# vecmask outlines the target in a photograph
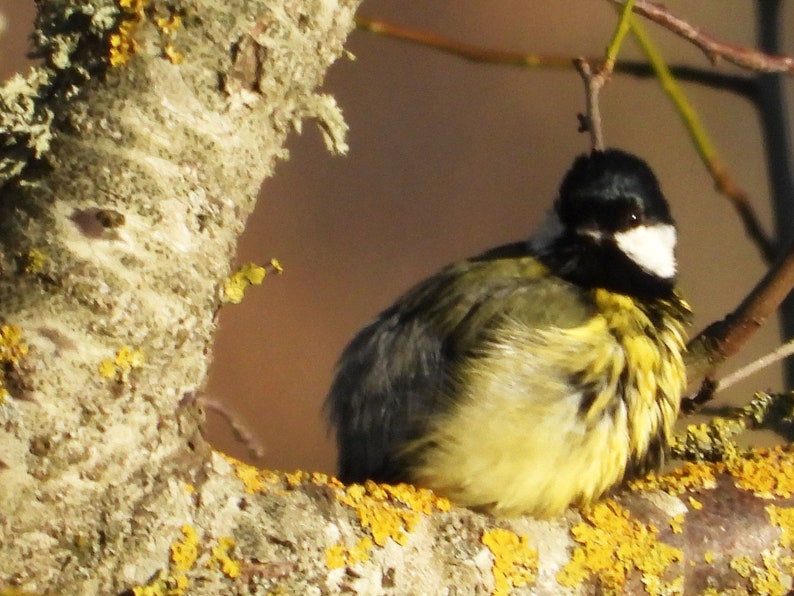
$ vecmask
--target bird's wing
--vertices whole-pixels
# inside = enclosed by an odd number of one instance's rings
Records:
[[[457,376],[456,365],[477,352],[480,343],[508,318],[520,320],[525,327],[542,329],[580,325],[591,313],[591,308],[583,301],[581,290],[549,274],[547,269],[530,255],[516,256],[516,246],[491,251],[480,257],[450,266],[415,287],[360,332],[343,352],[326,404],[327,412],[337,431],[340,478],[348,482],[370,479],[393,482],[408,479],[398,454],[402,446],[418,438],[430,418],[449,405],[451,385]]]

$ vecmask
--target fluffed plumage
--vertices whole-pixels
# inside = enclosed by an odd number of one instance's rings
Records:
[[[650,169],[641,160],[618,150],[580,157],[565,178],[549,221],[531,241],[509,245],[449,266],[413,288],[360,332],[343,352],[325,407],[337,431],[340,479],[347,481],[410,482],[436,490],[459,504],[503,514],[557,515],[571,504],[587,504],[630,475],[658,466],[663,461],[685,385],[683,354],[688,307],[674,288],[674,230],[667,204]],[[643,240],[659,241],[658,254],[644,252]]]

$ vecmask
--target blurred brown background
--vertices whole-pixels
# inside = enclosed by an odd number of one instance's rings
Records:
[[[310,123],[288,143],[292,159],[279,165],[274,178],[264,183],[260,202],[240,246],[238,262],[280,260],[286,272],[249,291],[242,305],[224,306],[207,395],[224,403],[250,430],[266,450],[260,466],[333,471],[334,449],[320,411],[338,354],[355,331],[412,284],[447,263],[499,244],[526,237],[554,198],[558,181],[576,154],[588,149],[587,137],[577,134],[576,113],[583,110],[582,82],[574,71],[529,71],[503,66],[478,65],[422,48],[356,30],[347,43],[356,60],[341,60],[330,71],[325,90],[335,95],[350,125],[350,155],[336,158],[326,152],[318,130]],[[676,115],[657,83],[617,76],[605,90],[602,101],[607,144],[634,152],[650,161],[661,181],[678,220],[681,283],[696,312],[695,330],[724,315],[737,304],[765,269],[726,200],[716,193]],[[360,13],[401,24],[440,32],[467,42],[519,51],[599,56],[611,36],[616,17],[610,4],[602,0],[568,0],[542,3],[530,0],[500,0],[493,2],[430,0],[410,4],[393,0],[366,0]],[[750,193],[767,229],[771,229],[762,141],[754,108],[741,99],[690,84],[684,86],[737,180]],[[721,39],[752,47],[755,43],[754,4],[748,0],[713,0],[697,3],[669,0],[668,8]],[[0,73],[4,77],[28,67],[24,57],[34,12],[32,0],[0,0],[7,27],[0,39]],[[704,55],[669,33],[647,25],[670,62],[707,66]],[[225,452],[251,460],[223,420],[210,412],[207,434]],[[755,376],[720,399],[736,402],[748,399],[753,389],[782,388],[777,367]],[[729,371],[780,343],[774,321],[727,367]],[[783,27],[785,53],[794,54],[794,5],[786,2]],[[621,56],[640,57],[630,40]]]

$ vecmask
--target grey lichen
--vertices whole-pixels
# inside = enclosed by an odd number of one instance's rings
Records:
[[[0,185],[19,175],[31,158],[40,158],[49,148],[52,137],[51,129],[53,117],[53,113],[41,99],[42,88],[49,84],[51,77],[46,71],[38,69],[30,72],[25,76],[17,74],[7,81],[0,91],[0,145],[4,149],[0,158]]]
[[[105,0],[91,3],[63,0],[57,3],[49,2],[40,8],[36,21],[36,28],[32,36],[34,47],[34,55],[42,59],[45,67],[61,75],[70,72],[77,74],[79,78],[88,77],[96,68],[103,67],[106,63],[107,38],[128,15],[122,8],[118,0]]]
[[[0,146],[3,150],[0,159],[0,187],[21,174],[27,165],[42,158],[50,148],[54,120],[52,108],[53,102],[72,99],[77,95],[81,84],[90,79],[92,74],[107,66],[107,38],[125,16],[117,1],[106,0],[98,5],[65,1],[56,6],[51,3],[40,7],[33,36],[33,56],[42,60],[42,65],[29,71],[26,75],[15,74],[0,89]]]
[[[326,148],[333,153],[340,155],[346,154],[349,148],[346,139],[348,128],[341,109],[333,96],[326,94],[313,94],[307,100],[305,106],[305,113],[300,116],[315,118],[322,132]],[[300,119],[295,126],[296,130],[300,131]]]
[[[277,128],[290,129],[300,132],[304,118],[315,119],[322,132],[327,149],[335,154],[345,154],[348,149],[345,139],[348,129],[340,108],[332,96],[314,91],[317,81],[299,69],[288,81],[268,76],[275,64],[284,62],[289,63],[304,52],[314,52],[318,42],[312,33],[317,23],[326,28],[334,18],[323,2],[313,2],[310,9],[305,6],[290,10],[280,7],[271,7],[271,13],[250,24],[244,34],[237,39],[232,48],[232,64],[222,78],[230,109],[247,108],[276,96],[286,95],[294,103],[272,112],[272,118]]]

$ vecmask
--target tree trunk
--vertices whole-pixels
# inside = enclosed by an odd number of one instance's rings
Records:
[[[357,1],[112,1],[40,0],[36,39],[45,66],[24,77],[13,78],[3,89],[0,221],[0,294],[2,298],[4,393],[0,407],[0,513],[0,584],[51,593],[113,593],[148,581],[159,569],[168,568],[169,546],[184,524],[194,524],[206,497],[202,487],[218,463],[199,433],[202,416],[195,397],[205,382],[216,315],[236,245],[263,179],[271,174],[289,133],[308,115],[317,119],[340,149],[345,127],[332,99],[315,92],[350,30]],[[232,519],[204,530],[232,534]],[[211,508],[218,518],[233,501],[216,501]]]

